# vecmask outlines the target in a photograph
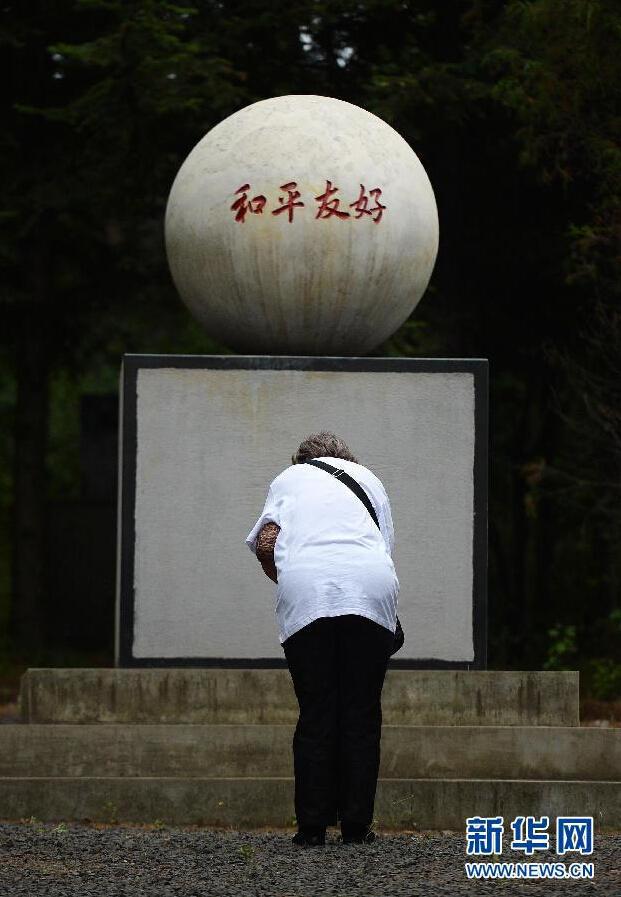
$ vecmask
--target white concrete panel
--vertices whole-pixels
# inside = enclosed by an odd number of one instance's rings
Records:
[[[139,659],[153,657],[283,657],[274,614],[275,588],[243,541],[262,509],[270,481],[290,464],[291,455],[305,435],[329,429],[343,437],[359,459],[383,481],[391,501],[395,530],[395,564],[401,587],[398,612],[406,634],[406,644],[396,657],[472,662],[474,395],[474,379],[471,373],[361,372],[144,368],[137,373],[137,439],[134,656]]]

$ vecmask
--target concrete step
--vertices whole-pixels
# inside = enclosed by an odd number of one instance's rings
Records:
[[[22,719],[30,723],[255,723],[296,724],[298,707],[288,669],[226,668],[56,669],[32,668],[22,676],[20,696]],[[513,726],[579,726],[579,671],[394,670],[388,669],[382,699],[384,723],[392,725]]]
[[[294,825],[294,779],[282,777],[256,778],[195,778],[22,777],[0,779],[0,818],[5,820],[35,817],[42,820],[163,822],[167,824],[196,824],[240,828]],[[503,815],[506,829],[513,818],[519,815],[549,816],[552,824],[557,815],[593,816],[596,830],[602,827],[621,828],[621,786],[620,782],[459,779],[380,779],[376,790],[375,815],[377,827],[389,829],[450,829],[464,832],[466,817]]]
[[[0,776],[41,776],[214,777],[292,776],[293,772],[293,726],[264,724],[168,725],[123,724],[106,726],[65,724],[53,725],[15,725],[0,726]],[[380,776],[384,778],[457,778],[621,781],[621,729],[602,729],[591,727],[416,727],[384,725],[382,730]]]

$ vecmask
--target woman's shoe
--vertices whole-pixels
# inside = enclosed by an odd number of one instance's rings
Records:
[[[368,826],[357,825],[353,824],[349,825],[341,825],[342,834],[341,839],[343,844],[361,843],[373,843],[376,839],[376,833]]]
[[[299,846],[325,846],[325,841],[326,831],[325,827],[312,826],[300,827],[299,831],[292,837],[292,843]]]

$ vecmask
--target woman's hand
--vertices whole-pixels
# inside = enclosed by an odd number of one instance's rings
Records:
[[[274,560],[274,549],[277,538],[281,528],[275,522],[268,522],[263,526],[258,535],[256,543],[256,555],[261,564],[266,575],[277,584],[277,572]]]

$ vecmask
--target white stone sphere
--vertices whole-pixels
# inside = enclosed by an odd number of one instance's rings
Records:
[[[166,251],[173,279],[183,301],[211,335],[236,351],[262,354],[355,355],[367,353],[393,334],[412,312],[428,286],[438,249],[438,218],[434,194],[428,176],[414,151],[392,127],[366,110],[335,98],[292,94],[257,102],[231,115],[207,133],[187,156],[174,181],[168,199],[165,221]]]

